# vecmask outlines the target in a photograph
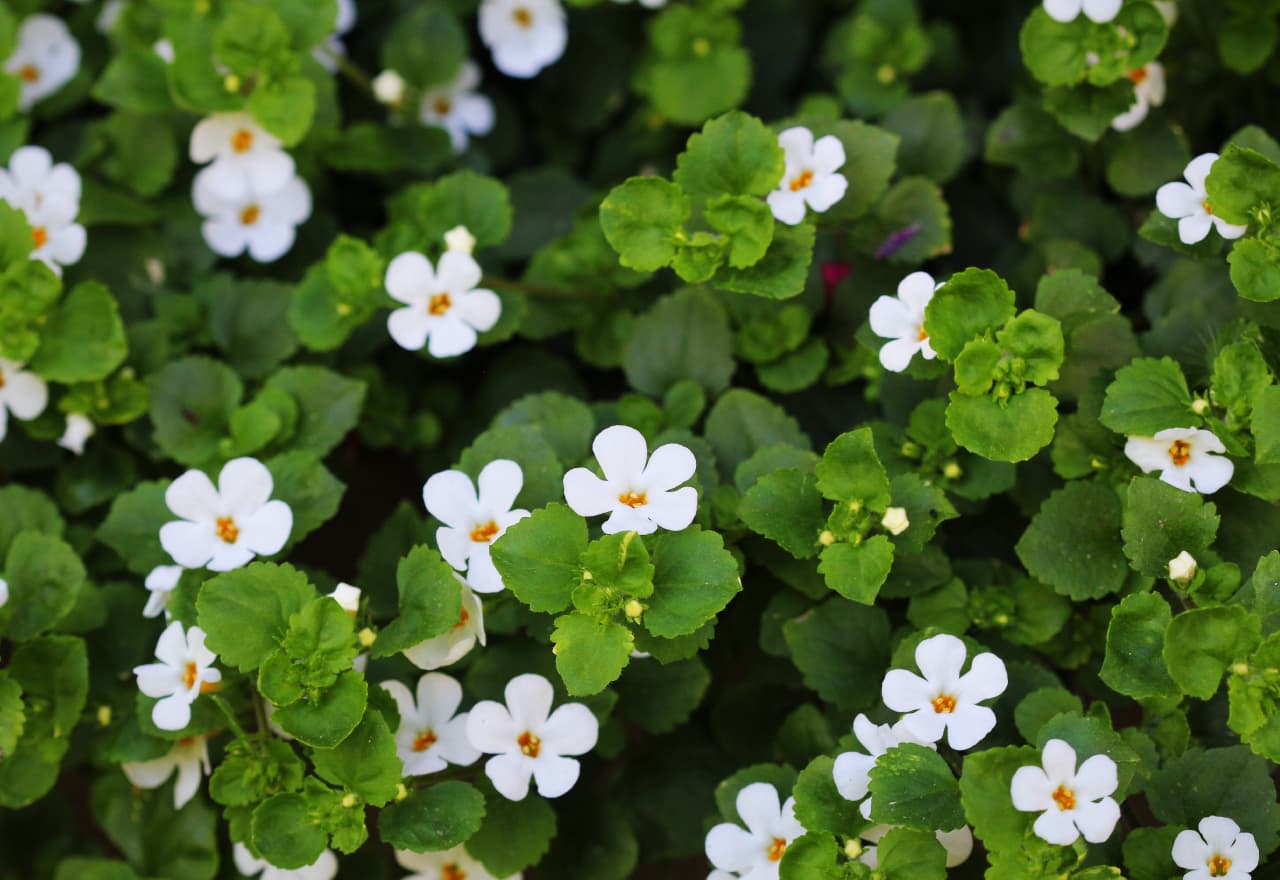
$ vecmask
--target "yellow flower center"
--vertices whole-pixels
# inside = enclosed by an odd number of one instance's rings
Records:
[[[34,83],[39,81],[40,77],[40,71],[38,67],[33,64],[28,63],[21,66],[17,72],[20,79],[27,83]]]
[[[935,713],[940,714],[949,714],[954,712],[957,704],[955,697],[947,694],[941,694],[930,701]]]
[[[517,739],[520,750],[524,755],[534,758],[539,756],[541,742],[540,738],[528,731],[524,731]]]
[[[1216,854],[1207,862],[1210,877],[1226,877],[1232,865],[1232,860],[1231,860],[1219,854]]]
[[[183,679],[184,687],[188,690],[192,689],[195,685],[198,674],[198,666],[193,662],[187,662],[185,668]]]
[[[237,153],[243,153],[247,152],[252,148],[254,141],[254,136],[252,132],[245,128],[241,128],[234,133],[231,139],[231,145],[233,150]]]
[[[430,299],[428,305],[428,313],[433,316],[441,316],[447,313],[452,306],[451,296],[446,292],[434,295]]]
[[[461,609],[459,621],[452,627],[451,631],[456,631],[461,629],[466,626],[470,615],[465,607]]]
[[[1175,440],[1168,450],[1168,453],[1174,465],[1181,467],[1187,464],[1191,456],[1191,444],[1184,440]]]
[[[240,531],[233,518],[229,517],[220,517],[216,519],[215,530],[217,537],[225,543],[230,544],[234,544],[238,538]]]
[[[533,16],[525,7],[517,7],[512,14],[512,18],[519,27],[524,28],[531,28],[533,21]]]
[[[774,837],[770,845],[767,854],[767,859],[772,862],[777,862],[781,860],[787,845],[786,839]]]
[[[1213,216],[1213,211],[1210,204],[1207,198],[1202,204],[1203,208],[1207,215]]]
[[[1076,799],[1073,791],[1069,789],[1064,785],[1060,785],[1052,794],[1051,796],[1061,811],[1073,810],[1076,805]]]
[[[1127,77],[1136,85],[1139,85],[1147,79],[1148,75],[1145,67],[1132,70],[1127,73]]]
[[[451,863],[443,866],[441,872],[441,880],[466,880],[467,874],[457,864]]]
[[[32,229],[32,239],[36,250],[43,247],[48,243],[49,237],[46,227],[39,226]]]
[[[489,543],[498,534],[499,527],[494,520],[487,523],[475,527],[470,533],[470,537],[471,541],[479,543]]]
[[[928,335],[922,324],[918,330],[918,341],[923,341],[928,339]]]
[[[638,492],[629,491],[618,496],[619,503],[631,508],[636,508],[647,504],[647,494],[644,492]]]
[[[413,742],[412,749],[415,752],[422,752],[427,750],[439,740],[437,736],[432,729],[427,729],[420,732]]]
[[[259,206],[255,204],[251,204],[243,209],[240,214],[240,218],[242,225],[251,226],[257,223],[261,215],[261,210]]]
[[[808,187],[812,182],[814,175],[812,171],[806,170],[794,177],[793,177],[789,183],[790,192],[796,192]]]
[[[447,98],[442,96],[435,99],[433,106],[435,113],[439,116],[447,116],[450,112],[452,108],[452,102]]]

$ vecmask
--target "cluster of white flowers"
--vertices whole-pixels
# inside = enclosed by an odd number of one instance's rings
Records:
[[[64,162],[55,164],[49,151],[39,146],[23,146],[14,152],[7,169],[0,169],[0,199],[22,212],[31,228],[32,246],[31,258],[39,260],[61,276],[62,267],[77,263],[84,253],[87,238],[84,227],[76,222],[81,200],[81,178],[73,168]]]
[[[878,358],[885,369],[894,372],[903,372],[918,352],[926,361],[937,357],[924,328],[925,310],[940,283],[935,283],[934,278],[926,272],[918,271],[905,277],[898,285],[896,297],[881,296],[872,304],[869,315],[871,329],[876,335],[892,340],[882,346]]]
[[[4,69],[20,80],[19,108],[25,112],[37,102],[55,93],[74,77],[79,70],[81,55],[80,47],[62,20],[55,16],[38,12],[25,18],[18,30],[15,50],[5,62]]]
[[[282,148],[280,140],[263,129],[249,113],[215,113],[195,125],[188,150],[193,163],[210,163],[194,177],[192,192],[195,208],[204,218],[202,234],[209,247],[220,256],[235,257],[246,251],[257,262],[273,262],[289,251],[295,240],[297,226],[309,219],[312,209],[311,193],[304,180],[296,176],[294,161]]]

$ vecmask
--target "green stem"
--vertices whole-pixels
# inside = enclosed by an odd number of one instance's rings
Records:
[[[254,745],[236,718],[234,713],[228,703],[220,695],[212,695],[211,699],[222,712],[227,719],[230,728],[238,741],[248,749],[253,750]]]
[[[334,63],[341,74],[355,85],[368,94],[373,100],[378,101],[373,85],[372,77],[352,61],[343,53],[335,51],[327,46],[323,45],[318,48],[322,53]]]

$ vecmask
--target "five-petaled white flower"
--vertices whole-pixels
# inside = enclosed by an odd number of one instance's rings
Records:
[[[1145,473],[1159,471],[1159,480],[1185,491],[1212,494],[1226,485],[1234,474],[1234,466],[1230,459],[1214,453],[1225,453],[1225,445],[1209,430],[1190,428],[1170,428],[1158,432],[1152,437],[1128,437],[1125,447],[1125,455]]]
[[[77,455],[82,455],[87,441],[95,432],[95,426],[91,419],[80,413],[68,413],[66,417],[64,431],[57,441],[57,445]]]
[[[205,473],[191,469],[172,482],[165,493],[166,504],[181,520],[165,524],[160,531],[160,543],[178,564],[186,568],[208,568],[214,571],[227,571],[244,565],[257,555],[273,555],[284,546],[292,529],[293,517],[290,507],[281,500],[269,500],[273,489],[272,475],[259,460],[245,457],[231,460],[220,471],[217,489]]]
[[[1113,119],[1111,125],[1116,131],[1129,131],[1145,120],[1151,107],[1158,107],[1163,104],[1166,96],[1166,80],[1163,66],[1158,62],[1152,61],[1142,67],[1129,71],[1128,78],[1133,82],[1135,90],[1135,102],[1129,110]]]
[[[444,770],[449,764],[468,765],[478,760],[481,753],[467,739],[467,713],[456,714],[463,697],[461,685],[454,679],[441,673],[429,673],[419,678],[416,688],[416,698],[402,682],[392,680],[382,682],[381,687],[391,695],[398,707],[400,720],[395,736],[398,754],[402,762],[405,776],[426,775]]]
[[[1108,22],[1115,18],[1121,7],[1124,0],[1044,0],[1044,9],[1050,17],[1059,22],[1066,23],[1075,20],[1082,11],[1091,20],[1098,23]]]
[[[1043,746],[1042,767],[1030,766],[1018,768],[1011,781],[1011,796],[1014,807],[1021,811],[1042,813],[1035,821],[1033,828],[1037,836],[1049,843],[1064,846],[1074,843],[1081,834],[1089,843],[1101,843],[1109,838],[1120,815],[1119,805],[1112,797],[1118,786],[1116,763],[1109,757],[1101,754],[1090,757],[1077,767],[1077,754],[1068,743],[1059,739],[1051,739]]]
[[[517,873],[504,878],[496,878],[479,862],[468,853],[462,844],[446,851],[417,853],[405,850],[396,850],[394,854],[397,862],[401,867],[414,873],[401,880],[522,880],[522,873]]]
[[[237,257],[247,249],[250,257],[260,263],[274,262],[290,250],[296,238],[296,227],[307,221],[312,213],[312,197],[307,185],[301,178],[291,177],[282,185],[268,192],[260,192],[251,186],[235,197],[226,197],[213,186],[212,166],[198,173],[193,181],[192,194],[195,208],[204,219],[201,229],[204,240],[211,250],[223,257]]]
[[[196,625],[184,632],[181,622],[174,621],[167,626],[158,640],[154,655],[162,662],[137,666],[133,669],[139,689],[146,696],[160,698],[153,708],[152,717],[153,723],[162,730],[176,731],[185,728],[191,721],[191,705],[203,691],[216,689],[222,673],[212,665],[217,659],[216,655],[205,646],[205,632]]]
[[[952,868],[962,864],[971,855],[973,847],[973,837],[971,829],[966,825],[952,831],[935,831],[935,837],[944,848],[946,855],[946,868]],[[877,844],[889,831],[893,830],[893,826],[883,824],[873,826],[860,833],[860,837],[872,844]],[[859,861],[874,869],[878,867],[878,846],[872,845],[865,848],[859,857]]]
[[[569,506],[579,515],[587,517],[610,513],[601,530],[607,534],[630,531],[648,535],[661,528],[673,531],[683,530],[692,522],[697,510],[697,489],[691,486],[676,488],[694,476],[697,464],[693,452],[679,443],[664,444],[649,454],[644,436],[636,429],[623,425],[615,425],[601,431],[593,440],[593,451],[604,475],[603,480],[585,467],[571,469],[563,478],[564,495]]]
[[[491,559],[490,548],[510,526],[530,515],[528,510],[511,508],[523,485],[522,470],[516,462],[504,458],[489,462],[481,471],[475,484],[463,471],[451,470],[434,474],[423,486],[423,499],[429,513],[445,524],[436,531],[437,544],[443,558],[457,570],[467,572],[467,581],[476,592],[491,593],[502,591],[504,584]]]
[[[1172,847],[1172,860],[1185,871],[1184,880],[1210,880],[1215,877],[1224,880],[1250,880],[1251,874],[1259,865],[1259,849],[1253,835],[1242,831],[1237,823],[1228,817],[1209,816],[1199,820],[1198,832],[1186,829],[1177,835]]]
[[[46,382],[34,373],[22,370],[22,365],[0,357],[0,442],[4,439],[7,432],[7,420],[10,412],[17,418],[24,421],[34,419],[43,412],[48,401],[48,391]]]
[[[287,869],[277,868],[264,860],[254,857],[244,844],[236,843],[233,848],[233,860],[237,869],[242,876],[249,877],[257,876],[261,880],[332,880],[338,869],[337,859],[331,850],[325,849],[317,860],[310,865],[297,869]]]
[[[1182,243],[1190,245],[1204,240],[1213,226],[1222,238],[1228,240],[1238,239],[1247,232],[1247,225],[1230,224],[1213,214],[1207,195],[1206,180],[1213,165],[1219,157],[1215,152],[1198,155],[1184,169],[1184,181],[1176,181],[1164,184],[1156,192],[1156,203],[1158,210],[1167,217],[1178,220],[1179,237]]]
[[[189,154],[192,161],[198,164],[212,162],[202,173],[205,188],[223,200],[244,201],[252,194],[263,196],[279,190],[295,177],[295,161],[281,149],[281,141],[266,131],[246,112],[212,114],[195,126],[190,139]]]
[[[768,196],[767,201],[776,220],[789,225],[797,225],[804,219],[806,207],[820,213],[829,209],[844,196],[847,189],[847,179],[837,171],[845,164],[846,156],[842,142],[833,135],[824,136],[815,142],[811,131],[804,127],[792,127],[780,133],[777,139],[785,154],[785,170],[777,189]]]
[[[193,798],[197,791],[202,777],[211,774],[211,767],[206,736],[200,735],[181,739],[174,744],[168,753],[158,758],[141,762],[126,762],[120,766],[133,786],[144,789],[158,788],[176,772],[174,791],[174,808],[180,809]]]
[[[903,278],[897,287],[897,297],[881,296],[872,304],[869,314],[870,329],[877,335],[892,340],[880,347],[879,358],[883,367],[892,372],[903,372],[917,352],[926,360],[937,358],[924,329],[925,310],[939,285],[927,272],[917,271]]]
[[[868,753],[846,752],[836,757],[833,769],[833,777],[838,793],[847,800],[861,803],[859,809],[864,818],[871,820],[871,800],[869,796],[870,773],[880,757],[892,748],[904,743],[911,743],[934,748],[933,743],[923,741],[913,735],[902,720],[893,725],[876,725],[864,714],[860,714],[854,719],[853,728],[854,734]]]
[[[442,255],[434,269],[430,261],[419,252],[405,252],[394,258],[386,270],[385,285],[389,295],[406,306],[391,312],[388,318],[388,331],[396,343],[407,350],[420,350],[425,344],[432,357],[442,358],[463,354],[475,347],[478,332],[489,331],[497,322],[501,313],[501,300],[492,290],[480,288],[482,269],[470,255],[450,249]]]
[[[484,753],[495,755],[485,763],[485,772],[498,792],[510,800],[521,800],[527,795],[531,776],[541,797],[558,798],[571,789],[579,777],[580,762],[570,757],[585,754],[595,746],[598,736],[598,721],[589,709],[581,703],[566,703],[551,712],[554,693],[551,683],[542,675],[527,673],[511,678],[504,690],[505,705],[494,701],[480,701],[468,714],[467,735],[472,745]]]
[[[480,599],[462,578],[455,575],[458,579],[461,591],[461,607],[459,621],[447,632],[419,643],[403,651],[406,658],[420,669],[432,670],[450,665],[465,656],[477,642],[483,646],[486,641],[483,619],[483,607]]]
[[[924,640],[916,646],[915,659],[923,677],[903,669],[890,669],[882,683],[882,700],[891,710],[907,713],[901,722],[912,735],[925,742],[938,742],[945,735],[950,746],[957,750],[967,750],[983,739],[997,723],[994,711],[978,703],[998,696],[1007,689],[1008,679],[1004,663],[994,653],[983,653],[974,657],[967,673],[961,675],[967,652],[964,642],[956,636],[941,634]]]
[[[757,782],[743,787],[736,796],[736,809],[746,828],[727,822],[716,825],[708,833],[705,840],[705,851],[708,858],[718,871],[758,880],[775,880],[779,875],[779,864],[788,845],[806,832],[795,816],[795,798],[789,797],[780,805],[777,789],[769,783]]]
[[[77,172],[67,163],[54,163],[50,152],[41,146],[23,146],[14,152],[7,169],[0,169],[0,199],[23,212],[31,228],[32,246],[31,258],[40,260],[61,275],[61,266],[77,263],[85,250],[87,238],[85,228],[75,222],[80,207],[81,181]]]
[[[150,593],[142,615],[147,618],[154,618],[164,612],[168,618],[167,603],[172,592],[177,586],[182,574],[185,569],[179,565],[162,565],[154,568],[148,574],[144,582],[144,586]]]
[[[479,10],[479,30],[481,38],[491,51],[494,64],[503,73],[514,78],[530,78],[560,58],[566,47],[568,37],[565,12],[559,0],[483,0]]]
[[[38,13],[26,17],[18,31],[16,48],[5,64],[6,71],[17,76],[20,82],[19,108],[25,111],[38,101],[56,92],[76,75],[80,65],[81,53],[80,47],[62,20],[54,15]]]
[[[452,81],[426,90],[421,99],[419,116],[422,124],[443,127],[450,136],[455,152],[461,152],[466,149],[470,135],[486,135],[492,130],[495,120],[494,108],[489,98],[475,91],[481,80],[481,70],[475,62],[466,59]]]

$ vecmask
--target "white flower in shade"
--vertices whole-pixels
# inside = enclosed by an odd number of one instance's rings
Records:
[[[1064,740],[1052,739],[1043,746],[1042,767],[1030,766],[1019,768],[1011,780],[1011,796],[1014,807],[1021,811],[1042,813],[1035,821],[1033,829],[1037,836],[1051,844],[1067,846],[1073,843],[1082,835],[1089,843],[1102,843],[1109,838],[1120,816],[1119,806],[1111,796],[1118,787],[1116,763],[1109,757],[1101,754],[1090,757],[1077,767],[1077,757],[1073,748]]]
[[[1091,20],[1098,23],[1108,22],[1115,18],[1121,7],[1124,0],[1044,0],[1043,7],[1050,17],[1059,22],[1066,23],[1075,20],[1082,11]]]
[[[1167,217],[1178,220],[1179,237],[1182,243],[1190,245],[1198,243],[1207,237],[1211,227],[1215,227],[1222,238],[1228,240],[1238,239],[1247,232],[1247,225],[1230,224],[1213,214],[1208,198],[1205,184],[1212,167],[1219,157],[1217,153],[1206,153],[1198,156],[1189,163],[1184,171],[1185,182],[1177,181],[1164,184],[1156,192],[1156,203],[1158,210]]]
[[[81,50],[63,21],[55,16],[40,13],[31,15],[24,20],[18,31],[16,48],[5,64],[5,70],[20,79],[19,109],[26,111],[38,101],[56,92],[76,75],[80,66]]]
[[[40,146],[24,146],[15,151],[7,169],[0,169],[0,199],[21,210],[32,229],[32,258],[40,260],[60,275],[62,266],[77,263],[83,254],[87,239],[85,229],[75,222],[80,207],[81,183],[79,175],[68,163],[53,163],[51,154]]]
[[[212,162],[201,174],[208,191],[224,200],[245,201],[252,193],[260,197],[281,189],[295,177],[295,165],[293,159],[281,149],[281,141],[261,127],[249,113],[236,112],[214,114],[205,118],[194,127],[189,144],[190,159],[197,164]]]
[[[444,234],[444,238],[447,250],[460,252],[469,256],[473,253],[477,243],[476,239],[464,225],[454,227]]]
[[[527,795],[531,777],[536,783],[538,793],[545,798],[559,797],[571,789],[579,778],[580,764],[570,756],[579,756],[591,750],[597,742],[599,724],[591,711],[582,703],[567,703],[551,712],[554,693],[551,683],[541,675],[526,673],[511,679],[504,690],[505,705],[494,701],[480,701],[468,714],[467,736],[473,746],[484,753],[495,755],[486,762],[485,772],[498,792],[510,800],[521,800]]]
[[[574,468],[563,477],[565,500],[575,512],[584,517],[610,513],[602,528],[606,534],[628,531],[649,535],[660,528],[677,531],[687,528],[696,514],[698,498],[695,487],[675,488],[693,477],[696,470],[696,460],[692,452],[681,444],[671,443],[658,447],[650,457],[643,434],[628,425],[614,425],[600,432],[593,441],[593,451],[604,475],[603,480],[587,468]]]
[[[329,594],[350,617],[354,618],[358,613],[362,590],[349,584],[342,582]]]
[[[854,720],[853,729],[855,736],[868,753],[848,752],[840,754],[834,761],[833,776],[838,793],[847,800],[855,802],[861,801],[860,811],[864,818],[871,820],[871,800],[869,796],[870,774],[879,757],[900,744],[911,743],[934,748],[933,743],[921,741],[908,730],[902,720],[893,725],[876,725],[865,715],[860,713]]]
[[[923,677],[903,669],[890,669],[882,683],[882,700],[891,710],[907,713],[901,722],[912,735],[924,742],[937,742],[946,735],[949,746],[957,750],[967,750],[983,739],[996,724],[994,711],[978,703],[999,696],[1008,686],[1006,666],[994,653],[982,653],[973,658],[969,671],[961,676],[967,652],[964,642],[956,636],[941,634],[924,640],[916,646],[915,659]]]
[[[185,569],[181,565],[157,566],[148,574],[144,582],[145,588],[151,592],[142,615],[147,618],[155,618],[163,612],[168,616],[167,609],[167,602],[172,592],[177,586],[182,574]]]
[[[252,259],[261,263],[273,262],[289,251],[296,238],[296,227],[310,219],[312,208],[311,193],[306,183],[295,176],[271,192],[261,193],[251,188],[236,197],[224,197],[213,187],[210,167],[197,174],[193,183],[193,200],[196,210],[205,218],[200,230],[206,243],[214,252],[224,257],[235,257],[247,250]]]
[[[346,54],[346,49],[341,37],[348,33],[356,23],[357,11],[354,0],[338,0],[337,11],[333,33],[327,37],[323,45],[315,48],[312,53],[313,57],[330,73],[336,72],[338,68],[338,63],[331,55],[337,55],[341,56]]]
[[[202,471],[189,470],[171,483],[165,493],[166,505],[182,520],[165,524],[160,531],[160,543],[179,565],[188,568],[208,567],[212,571],[227,571],[244,565],[257,555],[270,555],[279,551],[287,541],[293,522],[292,511],[284,501],[270,499],[273,488],[272,475],[261,462],[252,458],[238,458],[225,463],[219,475],[217,488]]]
[[[1224,880],[1250,880],[1252,871],[1258,867],[1260,858],[1259,848],[1252,834],[1241,830],[1239,825],[1230,818],[1215,816],[1202,818],[1197,826],[1199,831],[1185,830],[1178,834],[1172,846],[1172,860],[1185,871],[1184,880],[1210,880],[1215,877]]]
[[[479,862],[468,853],[462,844],[442,852],[431,852],[417,853],[405,850],[395,850],[395,859],[402,868],[414,872],[402,880],[522,880],[523,875],[519,873],[503,878],[496,878]]]
[[[880,296],[872,305],[868,316],[871,328],[876,335],[893,340],[881,346],[879,357],[882,367],[893,372],[903,372],[917,352],[926,360],[937,358],[924,328],[925,310],[939,285],[927,272],[919,271],[906,276],[898,285],[896,297]]]
[[[481,72],[479,66],[471,60],[465,60],[452,81],[429,89],[424,92],[420,105],[420,120],[423,124],[443,127],[450,136],[455,152],[462,152],[467,146],[470,135],[484,135],[489,133],[494,126],[495,116],[493,105],[487,97],[475,91],[481,80]]]
[[[207,737],[202,735],[185,738],[176,742],[166,755],[148,761],[122,763],[121,768],[133,786],[144,789],[158,788],[176,772],[176,780],[174,788],[174,808],[180,809],[193,798],[197,791],[202,777],[211,774],[211,767],[208,751]]]
[[[1170,581],[1182,584],[1190,582],[1195,576],[1198,570],[1197,560],[1188,552],[1183,550],[1175,557],[1169,561],[1167,568],[1167,576]]]
[[[736,796],[736,809],[746,829],[735,823],[721,823],[710,829],[705,840],[705,853],[716,870],[756,880],[775,880],[779,875],[779,864],[788,845],[806,832],[795,816],[795,799],[790,797],[780,804],[777,789],[769,783],[757,782],[743,787]]]
[[[1145,120],[1151,107],[1163,105],[1166,95],[1166,84],[1163,66],[1158,62],[1153,61],[1140,68],[1129,71],[1128,78],[1134,83],[1135,93],[1135,102],[1129,110],[1113,119],[1111,126],[1118,131],[1129,131]]]
[[[768,196],[767,201],[776,220],[789,225],[797,225],[804,219],[806,207],[820,213],[829,209],[844,196],[847,188],[847,179],[837,171],[845,164],[846,156],[842,142],[834,136],[824,136],[815,142],[811,131],[803,127],[792,127],[780,133],[777,139],[785,154],[785,170],[777,189]]]
[[[1145,473],[1159,471],[1159,480],[1185,491],[1212,494],[1226,485],[1234,474],[1234,466],[1230,459],[1214,453],[1225,453],[1225,445],[1209,430],[1190,428],[1170,428],[1158,432],[1152,437],[1128,437],[1125,447],[1125,455]]]
[[[566,47],[568,37],[565,12],[559,0],[483,0],[479,10],[479,31],[482,40],[491,51],[495,66],[504,74],[518,78],[530,78],[560,58]]]
[[[461,607],[459,620],[448,632],[424,641],[403,651],[406,658],[420,669],[432,670],[450,665],[465,656],[477,642],[483,646],[486,641],[483,619],[483,607],[479,598],[462,578],[458,577],[461,588]]]
[[[951,831],[935,831],[935,837],[944,848],[946,855],[946,867],[951,868],[962,864],[971,855],[973,847],[973,837],[971,829],[967,825]],[[874,826],[861,832],[860,837],[872,844],[876,844],[884,835],[893,830],[893,826],[883,824]],[[874,870],[878,867],[878,846],[872,845],[865,848],[859,857],[860,861]]]
[[[428,775],[445,769],[449,764],[468,765],[480,759],[480,753],[467,739],[467,713],[456,714],[463,697],[461,685],[454,679],[441,673],[429,673],[419,678],[416,688],[416,699],[406,686],[398,681],[383,681],[380,686],[392,696],[399,710],[400,720],[395,736],[398,754],[401,759],[406,776]]]
[[[0,442],[6,437],[8,414],[12,413],[14,417],[24,421],[34,419],[44,411],[48,401],[48,391],[46,382],[34,373],[22,370],[22,365],[0,357]]]
[[[317,860],[310,865],[297,869],[284,869],[273,866],[264,860],[254,857],[242,843],[236,843],[233,848],[233,860],[237,869],[243,877],[257,877],[261,880],[331,880],[337,874],[338,866],[337,858],[330,849],[325,849]]]
[[[0,578],[0,608],[4,607],[7,603],[9,598],[9,588],[7,582],[2,578]]]
[[[63,267],[77,263],[83,255],[87,244],[87,234],[83,226],[74,222],[76,211],[68,212],[66,203],[50,201],[37,209],[31,209],[26,212],[27,221],[32,228],[32,240],[34,247],[29,256],[44,263],[60,277]]]
[[[467,572],[467,581],[476,592],[493,593],[503,590],[503,581],[491,559],[490,548],[510,526],[530,515],[528,510],[511,508],[523,485],[522,470],[516,462],[499,458],[481,469],[476,485],[464,472],[453,470],[437,473],[428,479],[423,489],[423,499],[429,513],[445,524],[436,531],[437,544],[443,558],[457,570]]]
[[[78,413],[67,413],[64,431],[56,444],[76,455],[82,455],[86,442],[95,432],[94,423],[85,415]]]
[[[393,107],[398,107],[402,102],[408,87],[407,83],[397,71],[388,69],[381,72],[372,80],[372,88],[375,98],[381,103]]]
[[[216,689],[217,683],[221,681],[221,671],[211,666],[217,659],[215,654],[204,646],[205,632],[196,625],[185,632],[181,623],[175,620],[168,625],[158,640],[154,655],[162,662],[137,666],[133,669],[139,689],[146,696],[160,698],[153,708],[152,717],[153,723],[162,730],[181,730],[190,723],[192,704],[202,692]]]
[[[393,259],[386,272],[385,287],[390,295],[406,306],[395,310],[388,316],[388,330],[394,341],[404,349],[417,351],[425,346],[433,357],[441,358],[464,354],[476,345],[478,333],[491,330],[501,316],[501,301],[493,291],[478,287],[482,278],[481,268],[470,255],[450,250],[441,256],[435,269],[426,257],[416,252],[406,252]]]

